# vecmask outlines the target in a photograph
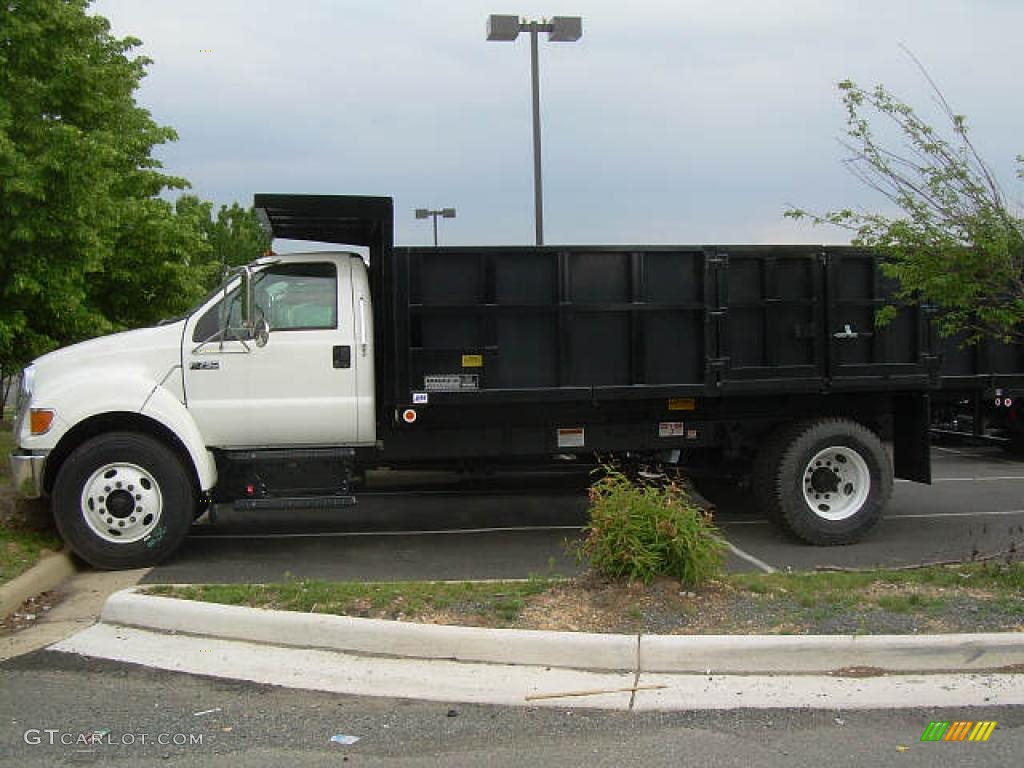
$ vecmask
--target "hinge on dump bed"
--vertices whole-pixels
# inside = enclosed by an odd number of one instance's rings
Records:
[[[934,354],[922,354],[920,357],[920,363],[924,366],[931,383],[935,385],[939,384],[941,380],[942,366],[942,356]]]

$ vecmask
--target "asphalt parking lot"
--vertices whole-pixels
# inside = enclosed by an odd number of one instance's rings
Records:
[[[579,568],[564,543],[577,537],[586,517],[586,473],[565,471],[557,474],[524,474],[466,478],[380,473],[373,474],[356,507],[340,512],[239,512],[226,508],[219,511],[217,523],[197,525],[179,555],[152,571],[144,581],[167,583],[213,582],[228,583],[276,581],[286,577],[366,581],[523,578],[532,575],[572,574]],[[794,541],[757,516],[745,494],[735,490],[715,494],[716,519],[732,546],[727,565],[731,570],[810,569],[820,566],[866,567],[967,559],[1019,548],[1024,541],[1024,464],[992,446],[933,446],[933,486],[898,481],[885,517],[864,542],[844,547],[816,548]]]

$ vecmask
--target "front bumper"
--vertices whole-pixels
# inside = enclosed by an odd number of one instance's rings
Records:
[[[30,499],[38,498],[43,495],[43,478],[46,459],[46,455],[33,455],[11,454],[10,459],[11,475],[14,488],[22,497]]]

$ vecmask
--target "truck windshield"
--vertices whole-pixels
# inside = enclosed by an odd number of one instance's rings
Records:
[[[218,294],[223,292],[225,285],[237,278],[236,270],[232,270],[231,272],[197,302],[186,311],[179,315],[168,318],[162,319],[158,323],[158,325],[167,325],[181,321],[191,316]]]

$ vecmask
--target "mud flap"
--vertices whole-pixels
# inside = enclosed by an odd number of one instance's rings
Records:
[[[930,396],[926,393],[906,393],[894,395],[894,475],[898,478],[931,485],[930,444]]]

